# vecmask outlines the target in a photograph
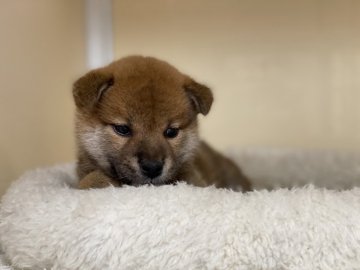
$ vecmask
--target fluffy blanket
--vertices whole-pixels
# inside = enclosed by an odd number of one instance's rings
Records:
[[[183,184],[158,187],[145,186],[139,187],[110,188],[86,191],[71,188],[76,181],[73,165],[65,165],[37,170],[27,173],[14,183],[3,198],[0,210],[0,244],[2,251],[0,258],[0,269],[52,269],[56,270],[77,269],[95,270],[104,269],[296,269],[360,269],[360,189],[355,187],[347,190],[338,191],[308,185],[301,187],[306,177],[319,186],[328,178],[330,187],[348,187],[360,182],[359,157],[348,155],[342,156],[325,153],[309,154],[278,151],[257,152],[251,151],[238,155],[237,159],[258,188],[269,180],[278,179],[271,185],[268,181],[265,186],[285,186],[294,178],[300,187],[291,189],[283,188],[270,191],[260,190],[245,194],[214,188],[198,188]]]

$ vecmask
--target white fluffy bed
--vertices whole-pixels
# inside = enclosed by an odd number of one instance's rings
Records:
[[[77,269],[89,270],[124,269],[360,269],[360,188],[353,187],[360,184],[360,155],[325,152],[305,152],[278,150],[251,150],[233,154],[248,176],[254,181],[256,188],[300,186],[292,189],[281,188],[271,191],[261,190],[245,194],[212,188],[198,188],[182,184],[176,186],[112,188],[84,191],[71,188],[76,181],[73,165],[65,165],[32,171],[15,181],[2,200],[0,211],[0,245],[2,252],[0,259],[0,269],[52,269],[56,270]],[[302,186],[310,182],[317,186],[310,185]],[[330,190],[340,188],[347,190]]]

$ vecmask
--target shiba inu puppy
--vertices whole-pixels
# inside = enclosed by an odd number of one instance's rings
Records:
[[[177,181],[185,181],[196,186],[206,186],[211,185],[245,191],[250,190],[250,183],[242,174],[238,167],[229,159],[221,155],[199,139],[197,115],[200,113],[204,115],[208,114],[213,101],[212,91],[204,85],[198,83],[188,76],[183,74],[166,62],[151,57],[131,56],[114,62],[107,66],[89,72],[74,83],[73,94],[76,105],[76,134],[78,149],[78,158],[77,171],[79,178],[79,188],[99,188],[111,185],[119,186],[123,184],[136,186],[146,184],[158,185],[175,183]]]

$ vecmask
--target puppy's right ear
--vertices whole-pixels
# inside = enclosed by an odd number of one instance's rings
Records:
[[[75,82],[73,86],[73,95],[76,106],[80,109],[87,110],[91,110],[100,100],[103,95],[114,83],[114,78],[112,74],[102,69],[98,69],[89,72]]]
[[[190,78],[188,78],[186,82],[184,87],[186,92],[188,95],[197,113],[200,113],[204,115],[207,115],[210,110],[211,106],[213,102],[213,95],[210,89],[206,86],[202,84],[198,83]]]

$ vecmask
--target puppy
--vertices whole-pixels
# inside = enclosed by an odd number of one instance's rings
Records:
[[[249,182],[242,174],[238,167],[229,159],[221,155],[204,142],[199,140],[197,114],[207,115],[213,102],[213,95],[209,88],[195,81],[188,76],[183,74],[167,63],[150,57],[131,56],[114,62],[107,66],[89,72],[74,83],[73,94],[76,106],[76,134],[78,149],[78,158],[77,171],[79,179],[79,189],[108,187],[109,185],[120,186],[124,184],[137,186],[145,184],[160,185],[183,181],[194,185],[203,187],[211,185],[221,188],[231,188],[237,190],[247,191],[251,188]]]

